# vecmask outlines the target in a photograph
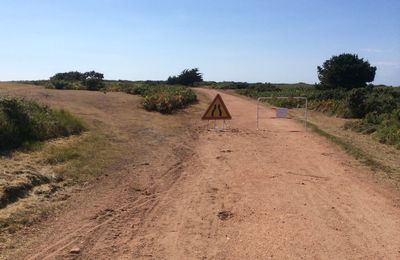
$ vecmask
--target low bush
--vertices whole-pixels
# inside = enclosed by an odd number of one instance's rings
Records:
[[[48,139],[80,133],[84,130],[84,125],[80,120],[74,117],[69,113],[63,110],[52,110],[47,106],[31,101],[15,98],[6,98],[2,97],[0,100],[0,150],[6,150],[19,147],[28,142],[42,141]]]
[[[151,91],[144,95],[144,108],[149,111],[157,111],[165,114],[172,113],[174,110],[183,108],[197,101],[197,98],[195,94],[191,89],[184,87],[175,86],[175,87],[160,87]]]
[[[325,113],[325,114],[339,116],[346,118],[350,118],[350,113],[345,101],[341,100],[332,99],[322,100],[313,100],[311,99],[308,103],[308,109]]]
[[[120,81],[115,83],[109,82],[107,84],[107,89],[114,91],[122,91],[127,93],[144,97],[143,107],[149,111],[157,111],[161,113],[168,114],[176,110],[181,109],[197,101],[197,95],[189,88],[184,86],[170,85],[166,85],[162,82],[154,81],[150,82],[140,81],[136,82]]]
[[[51,84],[54,88],[55,89],[74,89],[73,87],[73,83],[65,80],[54,80],[50,82],[52,83]]]
[[[70,71],[72,72],[58,73],[50,78],[49,82],[46,83],[46,87],[48,88],[66,90],[98,90],[103,89],[105,85],[103,80],[104,78],[104,74],[93,71],[82,73],[75,71]]]
[[[395,109],[400,107],[400,92],[396,91],[395,89],[387,88],[368,89],[364,88],[358,88],[350,91],[348,95],[347,102],[352,117],[357,118],[361,118],[365,117],[369,113],[375,112],[379,114],[391,113]]]

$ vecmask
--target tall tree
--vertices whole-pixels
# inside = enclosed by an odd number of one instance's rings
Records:
[[[345,54],[347,53],[331,57],[330,59],[325,61],[322,66],[317,66],[318,73],[318,77],[322,85],[327,88],[343,88],[350,89],[360,87],[365,87],[367,82],[371,82],[375,79],[376,67],[371,66],[369,62],[359,57],[355,54]]]

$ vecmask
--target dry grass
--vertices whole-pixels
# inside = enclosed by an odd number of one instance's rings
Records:
[[[104,134],[98,131],[93,131],[84,135],[79,139],[69,143],[53,145],[49,146],[44,152],[44,162],[55,166],[55,173],[70,183],[75,182],[86,181],[101,174],[111,162],[119,156],[121,152],[119,152],[116,146],[112,144],[109,138]]]
[[[393,180],[396,186],[400,188],[400,150],[393,146],[380,143],[369,135],[366,135],[349,130],[344,130],[344,124],[351,120],[326,115],[320,112],[309,111],[308,116],[309,124],[312,130],[321,135],[327,138],[341,147],[348,153],[367,166],[376,173],[389,180]],[[290,113],[296,118],[302,118],[302,111],[297,111],[293,108]]]
[[[0,243],[0,249],[13,247],[18,241],[12,240],[12,233],[27,227],[50,214],[61,205],[68,205],[63,201],[71,195],[71,191],[79,189],[89,183],[94,183],[97,178],[105,174],[110,174],[122,168],[127,164],[148,162],[146,157],[150,154],[157,160],[169,160],[158,154],[153,154],[153,150],[168,142],[175,142],[177,133],[186,134],[188,121],[193,111],[200,109],[196,106],[192,106],[186,111],[180,111],[174,115],[162,115],[158,113],[150,113],[141,108],[142,98],[122,93],[106,93],[83,91],[58,91],[18,84],[0,83],[0,95],[4,94],[31,99],[48,104],[52,107],[66,109],[83,120],[88,125],[88,131],[81,135],[58,139],[43,143],[37,143],[25,149],[19,150],[0,159],[0,169],[5,169],[0,174],[0,185],[16,180],[20,177],[15,172],[28,169],[51,178],[51,183],[33,187],[27,195],[10,204],[6,208],[0,209],[0,241],[11,241],[7,243]]]
[[[15,202],[0,210],[0,231],[11,234],[23,227],[31,224],[47,215],[48,211],[58,204],[53,201],[61,201],[65,198],[64,187],[90,180],[94,177],[99,176],[106,168],[118,155],[117,151],[104,134],[93,131],[78,137],[72,137],[64,139],[60,139],[44,144],[38,149],[32,152],[15,152],[10,158],[0,161],[0,163],[7,171],[0,175],[2,182],[0,186],[10,189],[13,185],[19,185],[21,192],[20,196],[15,198]],[[30,178],[25,178],[20,173],[22,169],[26,170],[27,168],[39,175],[50,180],[50,183],[32,183]],[[62,192],[57,193],[58,189]]]

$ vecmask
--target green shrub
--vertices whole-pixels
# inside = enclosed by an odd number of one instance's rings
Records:
[[[82,90],[98,90],[103,89],[105,85],[103,80],[104,74],[93,71],[82,73],[75,71],[71,71],[73,72],[58,73],[51,77],[49,81],[46,85],[47,88],[61,89],[63,90],[67,89]]]
[[[51,82],[55,89],[72,89],[73,84],[71,82],[64,80],[55,80],[51,81]]]
[[[88,90],[99,90],[101,89],[105,86],[103,82],[104,76],[102,73],[99,73],[94,71],[90,71],[83,74],[81,79],[82,83],[86,88]]]
[[[380,123],[378,128],[376,132],[374,133],[374,137],[380,141],[381,142],[387,144],[396,145],[398,149],[399,147],[400,149],[400,109],[396,109],[398,110],[394,110],[391,114],[387,114]]]
[[[81,121],[75,118],[70,114],[63,110],[51,110],[48,106],[42,105],[32,101],[14,98],[0,98],[0,150],[10,149],[19,147],[27,142],[41,141],[62,136],[67,136],[73,134],[77,134],[84,130],[84,127]]]
[[[146,94],[152,92],[153,88],[149,86],[143,85],[134,85],[136,86],[127,87],[125,88],[125,92],[130,94],[137,95],[145,96]]]
[[[349,108],[352,116],[356,118],[361,118],[365,116],[367,114],[365,100],[366,100],[367,90],[365,89],[359,88],[357,89],[353,89],[349,94],[347,99],[348,105]]]
[[[197,101],[197,98],[195,94],[190,88],[180,85],[166,85],[164,81],[118,81],[106,81],[106,89],[109,91],[120,91],[135,95],[139,95],[144,97],[143,107],[149,111],[157,111],[166,114],[171,113],[176,110],[181,109]]]
[[[347,100],[349,109],[352,117],[359,118],[363,118],[368,114],[373,112],[377,112],[379,114],[391,113],[396,108],[400,107],[400,97],[399,93],[395,90],[390,88],[381,88],[373,89],[357,88],[359,89],[354,89],[349,92]]]
[[[154,88],[150,90],[144,94],[144,108],[149,111],[157,111],[165,114],[172,113],[174,110],[183,108],[192,103],[196,102],[197,98],[195,94],[191,89],[177,86],[173,87],[169,86],[170,87],[162,87]]]
[[[346,104],[343,100],[332,99],[322,100],[315,100],[311,99],[308,103],[308,109],[317,111],[325,113],[329,115],[333,115],[345,117],[345,118],[350,117],[350,113],[348,108]]]

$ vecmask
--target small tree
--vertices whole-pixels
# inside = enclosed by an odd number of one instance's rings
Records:
[[[200,73],[198,68],[195,68],[191,69],[186,69],[181,72],[180,75],[176,76],[170,76],[167,80],[167,84],[180,84],[190,86],[188,85],[193,86],[194,83],[197,82],[201,82],[203,81],[202,74]]]
[[[371,66],[369,62],[364,60],[357,55],[353,54],[343,54],[333,57],[323,63],[322,67],[318,66],[318,77],[322,85],[326,88],[341,88],[350,89],[360,87],[366,87],[366,83],[374,80],[376,71],[376,67]]]
[[[103,80],[104,76],[102,73],[94,72],[96,71],[91,71],[83,74],[83,83],[89,91],[90,90],[98,90],[104,87],[104,85]]]
[[[178,77],[178,82],[184,85],[193,85],[193,83],[197,82],[201,82],[203,81],[202,74],[200,73],[198,68],[196,68],[189,70],[187,69],[183,70],[179,76]]]
[[[50,79],[50,86],[52,86],[56,89],[72,89],[74,88],[74,84],[78,83],[79,85],[83,78],[83,74],[77,71],[69,71],[71,72],[57,73],[53,76]]]
[[[50,83],[54,88],[59,89],[79,89],[98,90],[104,87],[103,79],[104,75],[100,73],[93,71],[82,73],[75,71],[70,71],[72,72],[58,73],[50,78]]]
[[[172,85],[178,84],[178,80],[176,76],[170,76],[169,78],[168,76],[167,83],[167,84]]]

